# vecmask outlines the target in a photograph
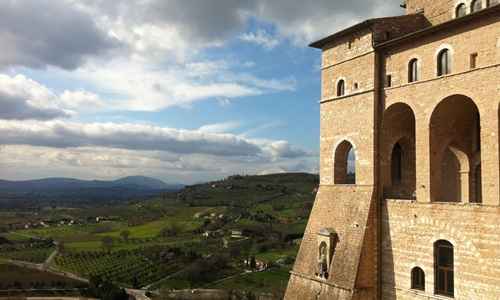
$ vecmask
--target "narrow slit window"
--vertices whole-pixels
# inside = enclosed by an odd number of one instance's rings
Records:
[[[345,82],[344,80],[340,80],[337,85],[337,96],[344,96],[345,94]]]
[[[477,65],[478,53],[472,53],[470,56],[470,68],[473,69],[477,68]]]

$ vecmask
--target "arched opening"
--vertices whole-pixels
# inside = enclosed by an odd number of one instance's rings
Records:
[[[451,63],[450,50],[448,49],[444,49],[439,52],[439,53],[437,57],[437,75],[440,76],[446,75],[451,73]]]
[[[481,202],[481,169],[474,169],[476,165],[474,161],[480,162],[481,153],[480,146],[480,118],[478,108],[471,99],[462,95],[455,95],[445,99],[439,103],[432,114],[430,122],[430,150],[431,170],[430,174],[431,188],[431,201],[440,202]]]
[[[412,59],[409,63],[408,70],[408,82],[414,82],[419,80],[418,59],[414,58],[416,59]]]
[[[344,96],[345,94],[345,82],[343,79],[341,80],[337,83],[337,96]]]
[[[463,3],[460,4],[456,7],[455,14],[457,18],[462,17],[466,15],[466,5]]]
[[[425,291],[425,274],[423,270],[420,267],[416,267],[412,269],[411,274],[411,288],[414,289],[418,290]]]
[[[334,158],[334,184],[356,184],[356,154],[352,144],[347,141],[344,141],[337,146]]]
[[[415,119],[413,111],[408,105],[401,103],[397,103],[389,107],[384,113],[382,126],[381,145],[381,175],[384,191],[385,198],[406,199],[415,199],[416,180],[415,145]]]
[[[471,3],[471,12],[473,13],[478,11],[482,9],[482,0],[473,0]]]
[[[454,295],[454,252],[453,245],[449,242],[445,240],[440,240],[434,243],[434,248],[435,280],[435,294],[453,297]]]

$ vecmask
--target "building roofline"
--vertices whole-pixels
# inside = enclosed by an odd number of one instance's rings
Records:
[[[390,20],[406,18],[412,15],[398,15],[400,16],[395,16],[369,19],[349,27],[328,36],[312,43],[308,46],[314,48],[321,49],[327,44],[337,39],[342,37],[369,27],[374,24],[378,22]],[[413,15],[418,15],[417,13]]]
[[[415,38],[428,35],[442,30],[466,24],[468,24],[472,21],[479,19],[482,17],[500,12],[500,4],[491,7],[485,8],[477,12],[472,13],[460,18],[456,18],[440,24],[419,30],[385,42],[375,45],[375,49],[379,50],[388,48],[402,44],[407,41],[412,40]]]
[[[421,36],[454,26],[463,24],[476,19],[482,16],[488,15],[500,11],[500,3],[491,7],[485,8],[477,12],[436,25],[421,29],[391,40],[378,44],[373,48],[379,49],[386,48],[403,42],[409,39]],[[408,15],[369,19],[342,30],[310,44],[309,47],[320,49],[324,48],[324,46],[340,38],[369,27],[378,22],[393,19],[408,17],[409,15]],[[420,12],[414,15],[422,14]]]

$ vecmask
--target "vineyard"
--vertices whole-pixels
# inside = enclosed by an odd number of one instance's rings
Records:
[[[39,264],[44,262],[55,249],[53,248],[34,248],[32,249],[12,250],[8,250],[4,251],[0,250],[0,258],[22,261]]]
[[[138,249],[136,250],[122,250],[113,252],[95,251],[67,253],[56,257],[55,262],[58,268],[62,270],[77,274],[85,278],[98,277],[133,288],[139,288],[160,280],[182,268],[182,264],[178,261],[172,262],[163,262],[155,256],[148,257],[144,249]]]

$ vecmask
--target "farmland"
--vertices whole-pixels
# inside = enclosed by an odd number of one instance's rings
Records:
[[[19,210],[8,212],[8,220],[18,223],[22,220],[24,224],[14,229],[6,229],[0,242],[0,259],[10,259],[42,264],[52,252],[58,251],[48,267],[53,270],[72,273],[85,278],[99,277],[127,288],[147,288],[151,290],[163,290],[189,288],[209,288],[246,290],[250,289],[261,292],[282,292],[288,279],[288,274],[298,249],[296,240],[301,238],[317,187],[317,176],[306,174],[282,174],[261,176],[233,176],[224,180],[189,186],[177,192],[164,193],[153,199],[110,205],[79,207],[42,207],[34,211]],[[13,228],[12,224],[3,223],[4,228]]]

